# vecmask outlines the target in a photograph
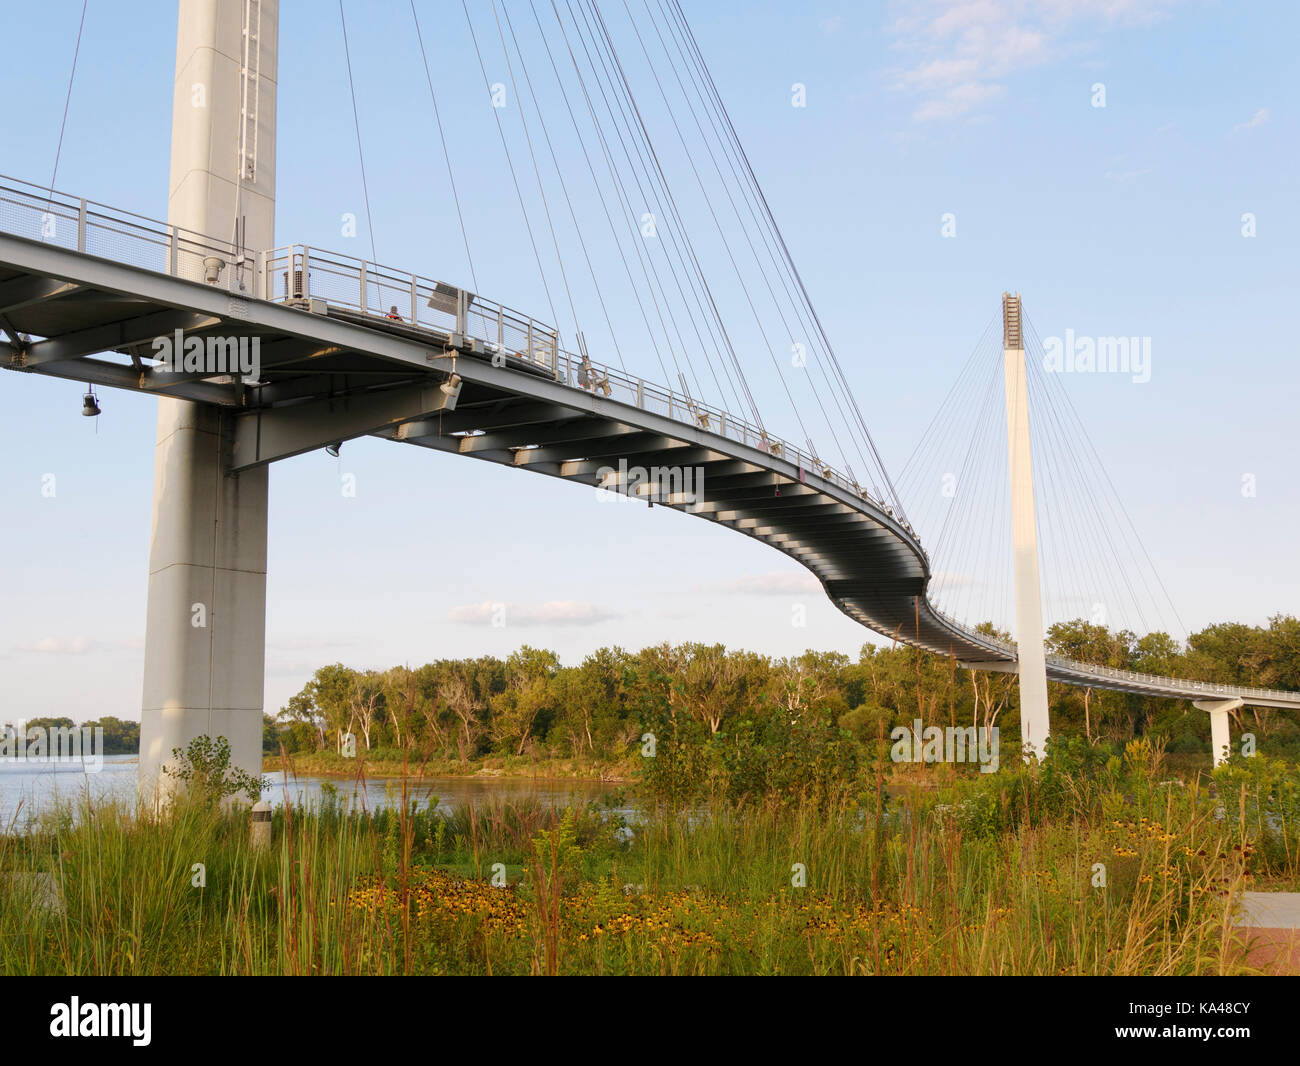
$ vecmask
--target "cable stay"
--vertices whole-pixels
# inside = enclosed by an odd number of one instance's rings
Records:
[[[1025,340],[1044,625],[1081,621],[1138,637],[1159,631],[1186,638],[1186,630],[1061,378],[1044,368],[1044,347],[1031,321],[1025,318]],[[946,614],[968,625],[989,624],[995,631],[1013,634],[1010,507],[1001,337],[995,319],[989,323],[901,471],[899,480],[936,567],[927,593],[931,603]]]
[[[544,20],[537,0],[528,0],[524,21],[519,19],[521,0],[491,0],[492,22],[500,52],[490,61],[467,0],[461,0],[465,24],[484,90],[492,92],[489,64],[500,64],[519,114],[515,123],[493,106],[493,120],[553,323],[559,319],[551,276],[557,272],[572,331],[585,358],[593,342],[582,326],[585,306],[599,313],[617,365],[628,371],[639,354],[653,356],[666,386],[683,393],[698,425],[706,403],[744,414],[773,448],[778,435],[769,430],[750,380],[756,367],[740,356],[745,344],[732,325],[736,307],[766,354],[768,369],[785,402],[794,427],[816,457],[813,439],[828,434],[832,453],[860,491],[905,521],[902,499],[884,468],[862,415],[678,0],[622,0],[620,5],[638,66],[631,70],[599,0],[551,0]],[[418,50],[472,282],[479,285],[463,201],[415,1],[409,0]],[[641,322],[643,342],[629,348],[616,308],[620,299]],[[368,219],[370,209],[355,90],[348,65]],[[604,268],[598,250],[601,243],[619,261],[614,273]],[[787,344],[797,357],[788,367],[778,354]],[[571,270],[570,253],[581,257],[581,267]],[[653,131],[659,126],[669,132],[662,142]],[[532,168],[528,190],[522,172]],[[553,121],[561,108],[568,121]],[[593,243],[593,227],[605,236]]]

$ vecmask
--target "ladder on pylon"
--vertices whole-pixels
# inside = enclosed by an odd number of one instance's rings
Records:
[[[258,143],[258,113],[260,102],[260,56],[261,0],[245,0],[242,38],[238,177],[240,181],[255,181]]]

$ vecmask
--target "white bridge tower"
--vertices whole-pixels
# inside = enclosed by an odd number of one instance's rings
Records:
[[[1022,750],[1026,759],[1043,757],[1049,732],[1047,685],[1032,464],[1026,364],[1023,342],[1020,296],[1003,293],[1005,395],[1013,549]]]
[[[144,671],[139,788],[145,799],[167,791],[171,782],[161,772],[173,753],[201,734],[228,738],[236,767],[260,774],[264,677],[268,468],[259,467],[228,477],[224,457],[233,437],[232,413],[184,400],[159,399]],[[206,257],[203,280],[230,290],[233,310],[241,286],[254,293],[256,253],[274,247],[278,0],[179,0],[169,192],[169,224],[229,243],[230,254]]]

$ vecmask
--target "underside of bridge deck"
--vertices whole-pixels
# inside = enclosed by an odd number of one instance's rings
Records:
[[[585,487],[631,492],[649,502],[725,526],[780,550],[813,572],[841,612],[881,634],[982,669],[1013,668],[1015,649],[937,613],[926,597],[931,565],[915,534],[880,504],[785,457],[684,420],[574,386],[533,364],[491,358],[461,336],[331,307],[320,301],[274,302],[0,233],[0,364],[12,370],[185,399],[222,409],[229,424],[227,471],[232,478],[285,457],[366,435],[542,474]],[[231,375],[168,372],[154,365],[154,339],[180,328],[188,337],[257,339],[260,357],[256,382]],[[1108,672],[1084,664],[1048,660],[1048,677],[1067,683],[1188,699],[1245,694],[1248,704],[1300,707],[1300,695],[1237,692],[1226,687]],[[629,485],[631,467],[658,474]]]

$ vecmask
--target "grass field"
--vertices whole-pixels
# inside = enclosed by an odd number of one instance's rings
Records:
[[[1246,887],[1300,887],[1300,778],[1294,768],[1257,757],[1207,775],[1173,776],[1152,747],[1134,742],[1125,754],[1085,773],[1062,764],[960,778],[890,796],[877,784],[861,792],[783,803],[709,804],[689,810],[653,809],[630,827],[607,806],[553,812],[530,803],[463,809],[444,817],[426,803],[363,815],[346,813],[330,800],[313,811],[276,811],[270,848],[252,848],[247,811],[180,803],[161,815],[112,805],[50,813],[29,835],[0,837],[0,972],[7,974],[495,974],[499,973],[688,974],[1210,974],[1244,972],[1232,922],[1233,898]]]

